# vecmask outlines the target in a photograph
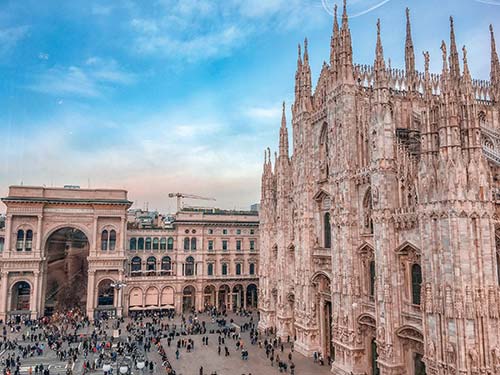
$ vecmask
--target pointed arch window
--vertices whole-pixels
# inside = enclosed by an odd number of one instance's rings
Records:
[[[421,293],[422,277],[422,273],[421,266],[417,263],[413,264],[411,269],[412,289],[412,303],[415,305],[420,305],[421,303]]]
[[[184,237],[184,250],[189,250],[190,244],[190,239],[186,237],[185,239]]]
[[[31,251],[32,249],[33,235],[33,231],[31,230],[27,230],[26,234],[25,247],[25,251]]]
[[[135,238],[131,238],[130,241],[130,250],[136,250],[137,248],[137,239]]]
[[[197,239],[194,237],[192,238],[191,239],[191,250],[196,250],[197,243]]]
[[[328,212],[324,214],[324,229],[323,227],[324,235],[324,247],[327,248],[331,248],[331,232],[330,213]]]
[[[109,234],[109,250],[115,250],[116,246],[116,232],[115,230],[111,230]]]
[[[16,250],[18,251],[22,251],[24,246],[24,237],[25,235],[24,230],[20,229],[17,233]]]
[[[108,250],[108,232],[107,230],[103,230],[101,234],[101,250],[106,251],[104,250]]]
[[[167,250],[173,250],[174,244],[174,239],[171,237],[169,237],[167,241]]]

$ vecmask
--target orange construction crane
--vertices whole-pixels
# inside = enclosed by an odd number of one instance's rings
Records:
[[[206,200],[216,201],[216,199],[214,198],[198,196],[198,195],[183,193],[170,193],[169,192],[168,197],[172,198],[176,197],[177,199],[177,212],[178,212],[183,208],[182,199],[183,198],[193,199]]]

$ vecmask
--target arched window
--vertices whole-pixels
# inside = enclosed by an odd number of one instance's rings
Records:
[[[184,250],[189,250],[190,245],[190,241],[189,238],[185,237],[187,238],[184,238]]]
[[[104,250],[108,250],[108,232],[107,230],[103,230],[101,236],[101,250],[106,251]]]
[[[375,282],[376,276],[375,265],[375,261],[371,260],[373,261],[370,261],[369,270],[370,275],[369,294],[371,298],[373,298],[375,293]]]
[[[213,276],[213,263],[208,263],[207,268],[207,275],[209,276]]]
[[[412,303],[415,305],[420,305],[421,303],[421,292],[422,276],[422,272],[421,267],[420,265],[416,263],[412,265]]]
[[[160,241],[160,250],[166,250],[167,242],[166,243],[166,238],[162,237]]]
[[[109,250],[115,250],[116,244],[116,232],[115,230],[111,230],[109,236]]]
[[[170,272],[172,268],[171,258],[169,256],[165,256],[162,258],[161,265],[161,269],[163,274],[166,274]]]
[[[144,238],[139,238],[138,241],[138,250],[144,250]]]
[[[241,263],[237,263],[236,266],[236,275],[241,275],[242,271],[242,267]]]
[[[228,273],[228,267],[227,263],[222,263],[222,275],[227,275]]]
[[[21,228],[17,233],[16,250],[18,251],[22,251],[24,247],[24,232]]]
[[[147,239],[146,237],[145,246],[145,250],[151,250],[151,244],[152,242],[150,237],[148,237]]]
[[[156,258],[152,256],[150,257],[148,257],[146,263],[146,270],[149,271],[155,271],[156,269]]]
[[[4,249],[4,241],[5,241],[3,237],[0,237],[0,251],[1,253]]]
[[[196,250],[196,247],[197,241],[195,237],[194,237],[192,238],[191,239],[191,250]]]
[[[131,238],[130,241],[130,250],[136,250],[137,248],[137,239],[135,238]]]
[[[174,244],[174,239],[171,237],[169,237],[167,241],[167,250],[173,250]]]
[[[131,263],[131,268],[132,276],[135,276],[140,275],[142,266],[142,263],[141,258],[136,256],[137,257],[132,258]]]
[[[331,228],[330,219],[330,215],[328,212],[324,214],[324,247],[327,248],[331,248]]]
[[[255,273],[255,265],[254,263],[250,263],[249,266],[249,273],[250,275],[254,275]]]
[[[194,258],[190,256],[186,258],[185,269],[185,276],[193,276],[194,274]]]
[[[27,230],[26,235],[25,247],[25,251],[30,251],[32,250],[33,232],[32,230]]]
[[[153,241],[153,250],[158,250],[159,248],[159,240],[158,238],[154,238]]]

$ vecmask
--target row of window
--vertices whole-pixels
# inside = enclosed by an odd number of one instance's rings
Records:
[[[229,234],[229,230],[227,229],[222,229],[222,233],[223,235],[227,235]],[[213,234],[215,233],[214,229],[209,228],[207,231],[208,234]],[[235,235],[240,235],[242,234],[242,230],[240,229],[236,229],[235,233],[237,234]],[[250,229],[249,232],[250,235],[254,235],[255,234],[255,230],[254,229]]]
[[[168,256],[164,256],[158,264],[157,259],[153,256],[147,257],[145,264],[145,269],[143,270],[142,258],[136,256],[131,259],[130,264],[130,268],[132,276],[137,275],[141,275],[143,271],[152,273],[157,271],[157,266],[160,266],[159,271],[163,274],[167,275],[173,273],[173,264],[171,258]],[[188,276],[192,276],[196,274],[195,259],[189,255],[186,260],[183,266],[183,275]],[[229,264],[224,261],[221,265],[221,275],[229,275]],[[215,275],[215,267],[214,263],[207,263],[207,275],[211,276]],[[243,263],[235,263],[235,275],[243,275]],[[249,263],[249,275],[255,275],[255,263]]]
[[[164,237],[160,238],[155,237],[155,238],[148,237],[146,238],[134,238],[136,237],[130,239],[130,244],[129,249],[132,250],[174,250],[174,240],[171,236],[168,239]],[[196,239],[194,237],[195,243],[196,247]]]
[[[130,243],[129,250],[174,250],[174,240],[172,237],[166,238],[153,238],[149,237],[145,238],[134,238],[136,237],[130,239]],[[197,250],[197,238],[193,237],[191,238],[185,237],[183,241],[183,246],[184,250]],[[216,249],[214,248],[215,240],[208,240],[207,245],[207,250],[212,251]],[[236,250],[241,251],[243,248],[243,240],[236,240]],[[222,240],[221,243],[222,250],[228,250],[228,240]],[[249,240],[249,250],[255,250],[255,240]]]

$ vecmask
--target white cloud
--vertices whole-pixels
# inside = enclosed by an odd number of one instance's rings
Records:
[[[282,111],[281,106],[278,105],[270,107],[250,107],[244,110],[244,113],[249,117],[256,120],[277,120],[281,118]]]
[[[185,60],[191,62],[228,56],[236,49],[241,48],[250,37],[270,29],[288,29],[327,20],[325,13],[320,4],[312,5],[309,1],[299,0],[250,0],[246,1],[230,0],[219,2],[204,0],[157,0],[160,9],[154,18],[135,13],[131,17],[130,26],[135,35],[133,41],[136,52],[143,54],[156,54],[164,58]]]
[[[24,26],[11,27],[0,29],[0,54],[4,54],[12,49],[23,39],[28,35],[29,30],[29,26],[24,25]]]
[[[135,75],[122,70],[114,60],[103,60],[97,57],[92,57],[86,60],[84,66],[74,66],[64,67],[58,66],[51,68],[37,76],[32,84],[27,87],[31,90],[48,94],[61,96],[100,97],[110,90],[110,85],[114,84],[125,85],[132,84],[136,79]]]

